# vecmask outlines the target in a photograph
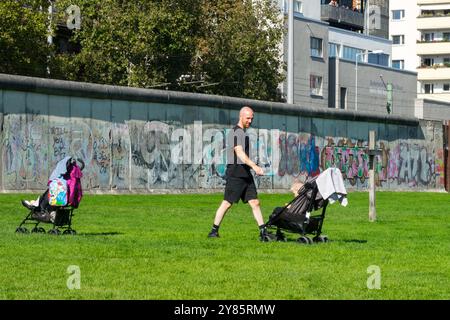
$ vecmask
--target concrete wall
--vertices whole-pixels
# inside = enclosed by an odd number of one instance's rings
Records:
[[[416,99],[415,104],[415,117],[421,119],[434,120],[439,121],[450,120],[450,102],[441,101],[437,100],[425,99]]]
[[[369,113],[309,107],[225,97],[99,85],[4,75],[0,74],[0,184],[2,192],[44,190],[49,176],[58,160],[69,154],[83,158],[86,163],[83,181],[83,189],[92,192],[198,192],[223,191],[225,166],[222,160],[223,133],[237,122],[238,110],[245,104],[251,105],[256,112],[251,134],[257,151],[251,156],[265,168],[267,176],[256,178],[260,191],[287,190],[294,179],[303,180],[331,166],[338,166],[344,175],[348,189],[366,190],[368,186],[368,157],[367,142],[369,130],[375,130],[381,154],[377,159],[376,180],[379,188],[389,190],[444,190],[442,122],[420,121],[413,118],[393,116],[381,116]]]

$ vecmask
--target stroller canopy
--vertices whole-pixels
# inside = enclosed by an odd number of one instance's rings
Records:
[[[50,176],[49,180],[51,181],[57,178],[59,178],[67,172],[67,161],[72,158],[69,156],[67,156],[61,160],[57,163],[56,168],[55,168]]]

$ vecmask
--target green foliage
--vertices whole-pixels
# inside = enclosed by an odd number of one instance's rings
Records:
[[[146,2],[142,1],[131,1],[111,0],[101,1],[83,0],[73,1],[58,1],[59,12],[64,12],[64,8],[70,4],[75,4],[80,7],[82,15],[82,22],[81,29],[75,31],[72,41],[81,43],[81,53],[74,55],[62,54],[55,58],[58,66],[55,72],[59,75],[67,74],[69,79],[73,80],[148,88],[161,83],[168,83],[175,84],[177,78],[187,70],[195,48],[194,32],[197,28],[196,24],[195,5],[189,6],[189,10],[185,10],[179,2],[168,0]]]
[[[199,299],[275,300],[332,299],[448,300],[450,296],[450,259],[447,251],[450,243],[448,204],[448,193],[414,192],[377,192],[377,222],[368,222],[368,193],[350,192],[348,207],[343,207],[336,203],[328,206],[323,231],[331,240],[324,244],[302,245],[296,242],[298,235],[287,233],[288,242],[261,243],[258,239],[258,229],[248,206],[241,203],[232,207],[222,223],[219,240],[205,237],[211,228],[215,212],[222,199],[222,194],[204,195],[86,195],[75,213],[73,225],[79,234],[73,236],[53,236],[46,234],[14,234],[15,229],[28,211],[20,205],[20,199],[35,199],[36,195],[0,194],[0,236],[2,263],[0,299],[178,299],[182,300]],[[290,194],[260,194],[263,216],[267,219],[274,207],[282,205],[291,199]],[[71,290],[66,286],[69,275],[67,270],[70,265],[79,265],[81,288]],[[370,266],[378,266],[381,273],[381,289],[371,289],[367,287]],[[41,224],[47,231],[51,225]]]
[[[281,98],[277,93],[277,87],[283,80],[280,46],[283,36],[283,20],[279,16],[279,12],[272,1],[245,1],[211,0],[205,1],[203,35],[200,41],[199,50],[200,57],[203,61],[200,69],[208,81],[218,85],[209,87],[205,91],[210,93],[266,100],[280,100]]]
[[[204,0],[194,1],[159,0],[155,1],[129,0],[56,0],[51,20],[48,11],[49,1],[40,0],[18,1],[8,0],[0,3],[0,52],[2,57],[0,72],[37,76],[45,75],[49,66],[50,77],[69,80],[148,88],[164,88],[174,90],[206,93],[267,100],[281,100],[277,88],[283,80],[283,67],[280,57],[280,47],[283,36],[283,21],[277,8],[271,0],[251,1]],[[80,8],[80,28],[67,29],[68,21],[72,21],[67,9],[74,4]],[[75,52],[59,52],[58,43],[64,33],[71,44],[81,48]],[[46,41],[50,29],[53,33],[55,45],[50,47]]]
[[[51,46],[47,44],[48,27],[47,22],[48,18],[47,11],[48,6],[47,1],[41,0],[2,0],[0,3],[0,73],[19,74],[41,77],[46,75],[47,63],[48,58],[51,52]]]

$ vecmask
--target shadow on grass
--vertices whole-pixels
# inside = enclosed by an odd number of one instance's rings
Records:
[[[124,233],[118,232],[93,232],[91,233],[80,233],[77,235],[82,236],[103,236],[116,235],[120,235]]]
[[[343,242],[346,243],[361,243],[359,244],[367,243],[367,240],[355,239],[343,239],[341,240],[329,239],[325,242],[317,241],[313,241],[314,244],[318,244],[335,243]],[[308,243],[304,243],[300,241],[299,242],[299,238],[294,238],[290,237],[283,240],[271,240],[274,242],[288,242],[293,243],[291,242],[296,242],[302,245]]]
[[[367,240],[351,239],[346,239],[342,240],[333,240],[337,242],[353,243],[367,243]]]

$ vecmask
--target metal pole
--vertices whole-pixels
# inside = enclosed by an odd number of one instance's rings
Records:
[[[366,0],[365,15],[365,26],[366,24],[365,30],[365,34],[368,35],[369,35],[369,29],[370,17],[369,12],[370,4],[370,0]]]
[[[357,111],[357,99],[358,91],[357,93],[358,85],[357,75],[358,67],[358,53],[356,54],[356,58],[355,75],[355,111]]]
[[[287,92],[288,90],[287,99],[287,103],[293,104],[293,64],[294,58],[293,60],[294,47],[293,49],[294,43],[293,44],[294,38],[293,34],[294,18],[293,14],[294,4],[294,0],[289,0],[288,19],[288,74]]]

